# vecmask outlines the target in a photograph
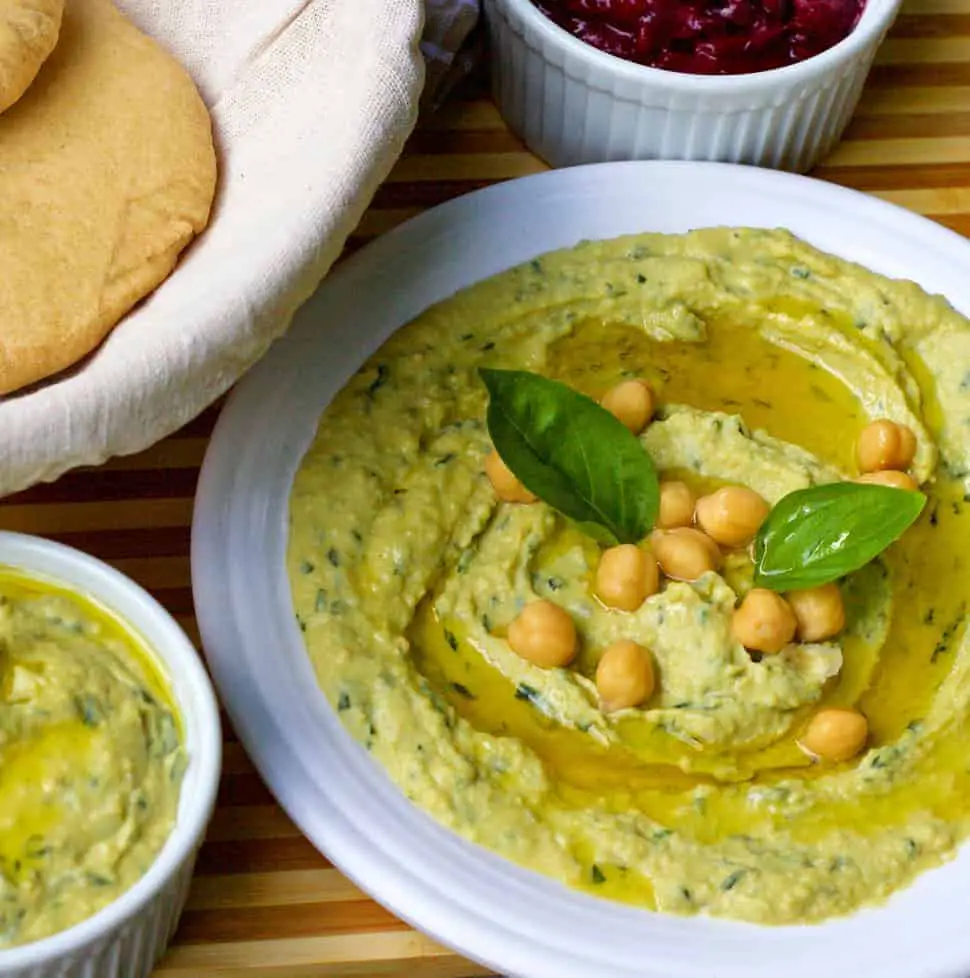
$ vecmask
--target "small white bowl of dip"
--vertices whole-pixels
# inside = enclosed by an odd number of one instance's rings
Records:
[[[148,978],[174,932],[186,899],[196,856],[214,807],[221,765],[221,733],[217,700],[198,654],[180,626],[144,589],[110,566],[73,548],[28,535],[0,531],[0,567],[70,593],[108,613],[152,656],[151,665],[168,686],[182,725],[182,745],[188,758],[180,789],[175,825],[143,876],[111,902],[86,919],[48,937],[0,950],[1,978]]]
[[[741,163],[802,172],[809,169],[836,145],[855,110],[875,54],[901,7],[901,0],[868,0],[855,27],[840,42],[818,54],[786,66],[741,74],[691,74],[647,66],[606,53],[560,27],[528,0],[484,0],[492,51],[493,94],[507,123],[535,153],[554,166],[639,159],[714,161]]]

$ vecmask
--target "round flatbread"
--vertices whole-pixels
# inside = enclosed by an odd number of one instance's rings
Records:
[[[0,113],[16,102],[30,86],[41,67],[57,44],[64,8],[64,0],[0,0]]]
[[[8,393],[64,370],[93,350],[127,311],[169,276],[181,252],[208,221],[216,183],[216,161],[209,115],[189,74],[161,46],[141,33],[107,0],[71,0],[66,6],[59,43],[24,96],[0,117],[0,394]]]

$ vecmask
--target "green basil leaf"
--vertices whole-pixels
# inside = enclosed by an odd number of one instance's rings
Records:
[[[586,534],[598,543],[606,547],[616,546],[620,542],[612,531],[599,524],[591,522],[577,522],[573,521],[573,525],[580,531]]]
[[[868,563],[900,536],[920,515],[926,500],[922,493],[871,484],[839,482],[791,492],[779,501],[760,528],[755,540],[755,585],[778,591],[814,587],[834,581]]]
[[[596,524],[621,543],[635,543],[642,539],[655,523],[659,505],[659,483],[653,463],[635,435],[598,403],[565,385],[530,372],[481,368],[479,372],[490,396],[487,417],[488,430],[498,454],[527,489],[566,516],[580,524]]]

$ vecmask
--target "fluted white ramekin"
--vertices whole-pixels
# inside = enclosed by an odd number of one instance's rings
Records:
[[[191,642],[172,617],[143,589],[115,569],[77,550],[36,537],[0,531],[0,563],[52,581],[94,600],[113,612],[145,641],[170,685],[183,722],[188,764],[181,790],[176,825],[148,872],[132,887],[100,912],[71,928],[36,942],[0,952],[1,978],[148,978],[173,934],[186,899],[198,849],[213,810],[221,765],[221,737],[218,707],[209,679]]]
[[[691,75],[642,66],[608,54],[576,38],[543,15],[530,0],[484,0],[492,48],[493,89],[498,106],[510,127],[540,156],[554,166],[634,159],[676,159],[743,163],[804,172],[835,146],[854,112],[876,52],[897,14],[902,0],[869,0],[854,31],[832,48],[803,62],[763,72],[728,76]]]

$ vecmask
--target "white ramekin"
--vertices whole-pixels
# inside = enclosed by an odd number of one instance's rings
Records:
[[[148,978],[170,939],[185,902],[196,856],[213,810],[221,765],[221,734],[218,708],[210,681],[191,642],[172,617],[142,588],[109,566],[74,549],[36,537],[0,531],[0,563],[61,584],[91,598],[112,611],[146,642],[171,685],[184,725],[188,764],[181,791],[176,826],[146,875],[111,904],[80,924],[43,940],[0,952],[1,978]]]
[[[534,152],[554,166],[634,159],[676,159],[743,163],[804,172],[836,145],[854,111],[876,52],[898,12],[902,0],[869,0],[855,30],[837,45],[804,62],[764,72],[730,76],[690,75],[641,66],[605,53],[576,38],[544,16],[529,0],[484,0],[492,48],[493,91],[506,122]]]

